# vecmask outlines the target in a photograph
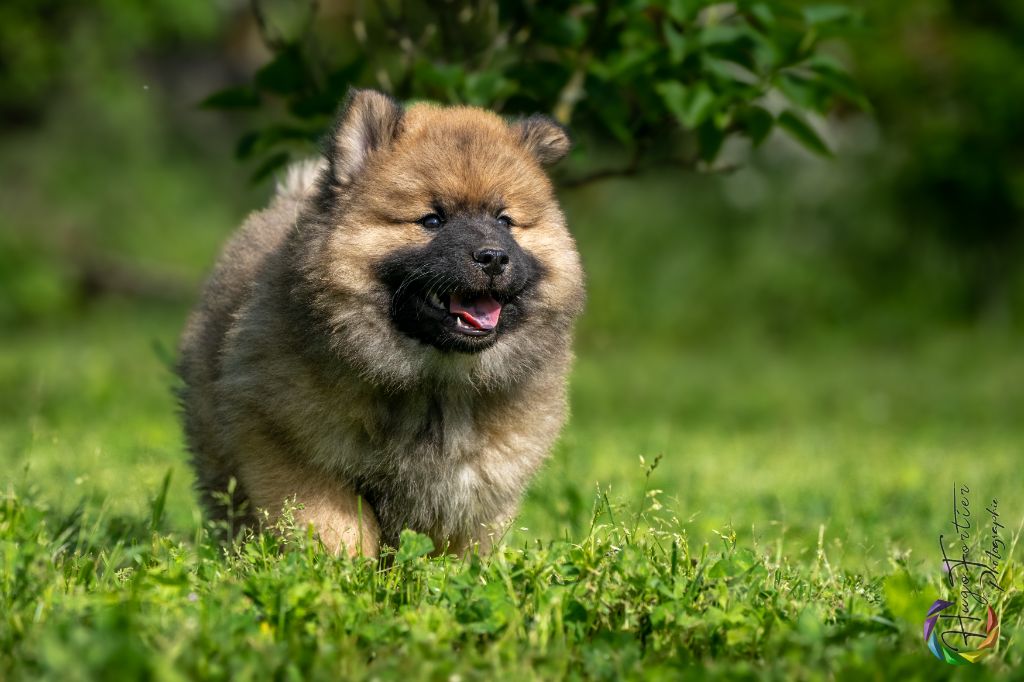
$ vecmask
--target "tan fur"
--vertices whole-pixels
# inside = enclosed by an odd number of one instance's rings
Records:
[[[273,441],[253,432],[244,444],[248,451],[261,453],[260,457],[249,458],[239,470],[240,483],[245,490],[251,504],[260,509],[279,510],[284,502],[293,499],[303,506],[295,512],[294,520],[300,528],[312,523],[327,548],[335,552],[346,550],[368,556],[376,555],[380,533],[375,516],[369,505],[364,505],[354,491],[323,476],[314,467],[282,457]]]
[[[492,529],[512,517],[523,489],[546,456],[564,421],[572,325],[583,304],[582,273],[577,252],[541,163],[561,157],[569,143],[562,132],[536,118],[512,125],[492,113],[469,107],[444,108],[418,104],[402,112],[377,92],[357,92],[342,115],[327,159],[290,169],[270,207],[252,215],[227,245],[181,340],[181,369],[186,432],[204,501],[211,512],[218,515],[215,494],[237,479],[236,502],[277,514],[293,496],[302,507],[298,520],[313,524],[328,547],[373,555],[380,539],[394,545],[399,523],[431,536],[439,548],[461,549],[476,541],[488,547]],[[425,244],[431,237],[416,221],[438,201],[508,211],[515,216],[514,239],[545,267],[523,325],[477,354],[445,352],[398,332],[387,315],[391,295],[378,280],[374,265],[399,249]],[[374,497],[380,509],[372,509],[365,496]]]

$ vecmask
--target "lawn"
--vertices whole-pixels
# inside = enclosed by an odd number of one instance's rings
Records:
[[[196,504],[172,396],[174,347],[191,299],[222,238],[255,198],[227,155],[228,138],[206,148],[163,142],[155,131],[109,121],[101,132],[84,136],[58,118],[43,135],[4,149],[1,199],[13,231],[2,231],[0,271],[8,296],[0,306],[0,679],[398,679],[707,678],[750,679],[1008,679],[1024,660],[1024,579],[1019,558],[1001,564],[1000,644],[983,664],[956,668],[933,659],[921,639],[922,622],[943,581],[938,534],[952,535],[950,494],[954,483],[969,483],[976,505],[997,497],[1008,538],[1019,533],[1023,512],[1024,370],[1018,334],[1010,326],[921,322],[930,292],[907,299],[870,299],[870,320],[851,274],[822,256],[823,227],[844,220],[819,209],[833,201],[827,191],[762,192],[759,202],[729,209],[728,198],[748,191],[750,176],[675,178],[603,185],[566,195],[566,207],[589,273],[589,308],[580,328],[569,425],[499,548],[488,557],[432,558],[422,537],[407,536],[386,570],[371,561],[328,557],[302,529],[286,528],[228,547],[216,543]],[[173,274],[184,294],[80,297],[60,263],[83,243],[116,260]],[[839,162],[807,162],[785,180],[805,190],[807,177],[842,178]]]
[[[225,550],[212,541],[189,488],[167,362],[185,310],[109,301],[76,319],[15,333],[6,339],[0,372],[4,387],[0,433],[7,481],[0,506],[1,668],[5,679],[185,679],[202,676],[238,679],[431,679],[675,677],[688,669],[705,676],[789,679],[951,678],[962,670],[933,660],[920,641],[920,624],[941,580],[936,536],[948,526],[948,489],[965,480],[979,496],[996,495],[1009,513],[1020,514],[1019,443],[1022,362],[1010,337],[951,331],[906,348],[863,347],[845,340],[821,340],[786,349],[732,339],[722,343],[582,349],[572,385],[574,417],[500,550],[489,557],[429,559],[419,539],[408,537],[391,568],[326,556],[298,529]],[[1001,649],[973,673],[1002,678],[1021,661],[1022,606],[1020,564],[1005,573]]]

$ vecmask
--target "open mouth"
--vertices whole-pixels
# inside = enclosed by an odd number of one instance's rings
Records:
[[[427,297],[427,302],[434,308],[444,311],[454,319],[454,328],[461,333],[472,336],[482,336],[493,333],[498,324],[502,309],[502,304],[489,293],[452,293],[443,295],[432,293]]]

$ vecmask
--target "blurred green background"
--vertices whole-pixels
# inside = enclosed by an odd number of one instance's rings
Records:
[[[589,305],[578,334],[578,365],[572,379],[573,420],[523,506],[521,537],[553,537],[586,529],[595,487],[609,488],[614,499],[632,500],[645,481],[637,458],[664,455],[651,483],[700,540],[734,529],[741,537],[788,553],[814,552],[820,531],[837,559],[853,566],[887,561],[894,551],[933,564],[935,538],[947,519],[947,489],[955,479],[1002,500],[1015,520],[1024,512],[1021,444],[1024,440],[1024,357],[1021,352],[1024,239],[1024,5],[1010,0],[970,3],[871,0],[859,27],[830,49],[847,64],[871,103],[870,112],[841,105],[813,121],[835,158],[816,156],[776,132],[759,148],[727,141],[713,173],[659,168],[560,192],[589,276]],[[270,193],[271,178],[252,183],[253,163],[235,160],[239,137],[274,111],[214,111],[198,106],[212,93],[248,82],[271,57],[248,5],[240,2],[14,2],[0,7],[0,460],[5,484],[36,487],[59,507],[93,496],[117,512],[139,513],[169,467],[174,473],[169,518],[184,532],[200,520],[171,391],[177,334],[223,239]],[[571,162],[578,167],[616,153],[611,136]]]

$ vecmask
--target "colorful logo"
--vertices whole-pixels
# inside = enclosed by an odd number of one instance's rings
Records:
[[[944,644],[938,633],[936,626],[940,613],[952,605],[952,602],[939,599],[934,602],[927,613],[923,628],[924,640],[935,657],[952,665],[962,665],[966,663],[975,663],[989,652],[987,650],[995,646],[998,640],[999,630],[998,620],[992,607],[988,607],[986,623],[986,637],[976,650],[970,651],[957,651]]]

